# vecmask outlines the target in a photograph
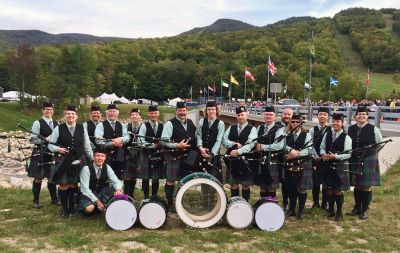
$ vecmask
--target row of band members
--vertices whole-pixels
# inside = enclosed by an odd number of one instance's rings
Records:
[[[377,148],[362,148],[382,141],[382,136],[379,130],[368,122],[368,109],[362,106],[356,109],[356,124],[349,127],[347,134],[343,131],[343,115],[333,114],[332,126],[328,126],[329,112],[327,108],[321,107],[318,112],[318,125],[307,131],[301,126],[302,116],[293,114],[293,109],[285,108],[282,113],[281,122],[275,122],[276,113],[273,107],[265,106],[263,115],[264,121],[257,129],[248,123],[248,114],[244,105],[236,108],[237,123],[228,127],[225,132],[225,125],[219,118],[219,108],[215,102],[209,101],[206,106],[204,118],[200,119],[197,129],[192,121],[187,118],[187,108],[185,102],[177,102],[176,117],[163,124],[158,120],[159,114],[158,107],[151,105],[148,109],[148,121],[141,124],[140,110],[135,108],[130,112],[131,122],[125,125],[118,121],[119,110],[115,104],[108,105],[106,112],[106,120],[101,121],[101,112],[98,106],[91,106],[90,120],[82,124],[77,123],[77,110],[75,106],[68,106],[65,111],[65,123],[59,125],[51,119],[55,109],[51,103],[44,103],[42,109],[42,118],[33,123],[32,131],[45,137],[45,141],[34,134],[31,139],[35,145],[27,174],[34,178],[32,190],[34,198],[34,208],[40,208],[39,197],[42,179],[49,178],[48,187],[52,204],[61,205],[61,218],[67,218],[76,211],[76,199],[79,181],[81,193],[77,206],[79,210],[91,214],[96,208],[103,209],[106,201],[116,194],[122,194],[122,188],[127,195],[133,196],[137,177],[141,178],[144,197],[148,198],[151,184],[151,195],[158,195],[159,179],[166,179],[165,192],[169,208],[173,209],[174,182],[195,171],[206,171],[222,181],[220,149],[221,143],[227,148],[224,158],[227,169],[224,181],[230,184],[231,196],[238,196],[240,185],[242,197],[248,201],[250,197],[250,186],[256,185],[260,186],[260,197],[267,197],[275,201],[280,182],[282,193],[282,205],[288,216],[295,216],[300,220],[304,219],[304,209],[307,198],[307,191],[312,189],[313,201],[313,208],[322,206],[328,216],[338,221],[343,219],[342,207],[344,202],[343,191],[349,190],[351,184],[355,186],[354,193],[355,206],[347,215],[358,215],[360,219],[366,219],[368,207],[372,197],[371,186],[381,185]],[[319,192],[322,183],[322,205],[319,201]],[[340,152],[357,148],[357,152]],[[58,184],[58,195],[55,189]],[[336,202],[336,213],[334,208]]]

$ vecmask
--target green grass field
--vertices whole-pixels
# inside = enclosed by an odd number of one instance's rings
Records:
[[[41,107],[30,107],[24,112],[21,111],[18,103],[0,103],[0,131],[11,131],[20,130],[15,126],[19,123],[28,128],[32,126],[33,121],[41,117]],[[120,120],[128,120],[129,118],[130,111],[133,107],[137,107],[141,109],[143,119],[147,119],[147,106],[139,105],[118,105],[120,112]],[[78,111],[78,121],[82,122],[87,121],[90,110],[90,106],[82,106]],[[165,116],[175,113],[175,109],[170,107],[160,106],[160,120],[163,120]],[[55,109],[55,114],[53,118],[59,121],[61,121],[63,117],[63,111]],[[101,106],[103,114],[103,119],[105,116],[106,104]]]
[[[84,218],[77,216],[64,221],[59,218],[59,209],[49,205],[50,200],[47,191],[42,192],[43,209],[33,210],[31,192],[27,190],[7,189],[0,188],[0,244],[1,252],[32,252],[41,251],[52,252],[57,250],[72,252],[104,252],[108,251],[123,252],[284,252],[398,252],[400,243],[400,176],[400,161],[383,176],[383,186],[373,188],[373,199],[369,214],[369,220],[361,221],[357,218],[345,217],[344,221],[339,223],[327,219],[321,210],[305,209],[305,221],[298,221],[291,218],[286,220],[282,229],[274,233],[264,232],[254,227],[246,230],[234,230],[230,228],[223,222],[209,229],[199,230],[186,227],[174,214],[169,214],[167,224],[160,230],[150,231],[143,228],[138,224],[126,231],[119,232],[110,230],[106,225],[103,216]],[[345,211],[351,210],[353,204],[352,193],[348,191],[345,195]],[[253,190],[252,194],[251,203],[256,201],[257,190]],[[142,199],[141,191],[136,190],[136,199]]]

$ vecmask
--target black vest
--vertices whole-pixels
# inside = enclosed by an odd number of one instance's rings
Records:
[[[269,145],[270,144],[274,143],[277,130],[282,126],[275,124],[268,132],[266,136],[263,137],[258,140],[258,143],[263,144]],[[262,124],[259,129],[258,133],[258,137],[264,135],[265,125],[266,124]]]
[[[352,147],[353,149],[362,148],[369,145],[374,144],[376,143],[374,131],[374,125],[367,123],[365,126],[360,129],[357,125],[358,124],[351,125],[348,129],[348,135],[351,137],[352,141]],[[366,150],[362,149],[358,151],[354,152],[354,154],[352,155],[366,157],[378,153],[375,149],[371,147],[372,148],[367,148]]]
[[[218,126],[220,121],[219,119],[215,119],[214,123],[209,128],[209,123],[207,118],[204,118],[203,124],[202,127],[202,145],[203,147],[209,149],[211,152],[211,150],[216,142],[218,135]]]
[[[286,139],[287,146],[288,146],[296,150],[299,150],[304,146],[306,137],[307,136],[307,132],[300,132],[300,133],[295,142],[294,141],[294,134],[290,136],[287,136]]]
[[[47,137],[51,135],[53,130],[52,130],[46,121],[43,118],[39,120],[40,128],[40,132],[38,133],[42,136]],[[58,122],[56,121],[52,121],[53,123],[53,129],[58,125]]]
[[[228,138],[230,141],[239,142],[242,146],[247,142],[249,134],[250,134],[253,126],[249,124],[247,124],[245,128],[243,128],[239,136],[238,131],[238,125],[236,124],[232,125],[231,124],[230,132],[228,136]],[[231,151],[237,149],[236,145],[234,145],[234,146],[228,149],[227,150],[226,154],[230,154]]]
[[[144,134],[148,137],[159,138],[161,138],[162,133],[163,129],[163,124],[159,123],[158,122],[157,133],[155,133],[152,126],[150,122],[146,122],[145,125],[146,129],[146,133]],[[155,142],[154,139],[149,138],[145,138],[145,141],[149,143],[151,143]]]
[[[177,118],[174,118],[170,120],[172,124],[173,128],[173,132],[171,138],[173,140],[176,142],[179,142],[185,139],[189,139],[190,138],[189,144],[191,145],[190,149],[197,149],[197,143],[195,134],[196,130],[196,128],[193,122],[189,119],[187,119],[187,132],[184,128],[182,124]]]
[[[90,172],[90,176],[89,187],[92,192],[98,194],[104,188],[108,186],[108,176],[106,163],[105,165],[104,163],[101,170],[100,179],[97,179],[96,175],[96,171],[93,165],[89,165],[88,167]]]
[[[346,136],[346,135],[343,131],[337,138],[336,136],[336,140],[332,143],[333,134],[332,131],[328,131],[326,135],[326,153],[332,152],[330,153],[336,153],[344,151],[345,142]]]
[[[87,130],[89,137],[90,141],[96,146],[95,137],[94,138],[96,126],[94,122],[91,120],[89,120],[85,123],[87,123]]]
[[[106,120],[102,122],[104,129],[104,133],[103,138],[108,139],[113,139],[118,137],[122,137],[122,124],[118,121],[115,122],[115,132],[113,129],[111,125],[108,120]]]
[[[83,125],[76,123],[78,124],[75,125],[74,136],[72,136],[66,123],[65,123],[58,125],[59,131],[59,136],[56,142],[57,143],[64,147],[68,147],[73,151],[75,152],[75,158],[78,158],[84,154],[84,130]]]
[[[127,130],[129,132],[135,134],[135,135],[130,135],[131,137],[127,145],[131,146],[133,141],[136,141],[135,136],[136,135],[139,133],[139,131],[141,124],[137,127],[135,131],[133,131],[133,125],[132,123],[128,123]]]
[[[318,155],[320,155],[320,147],[323,137],[324,134],[327,133],[331,132],[332,129],[331,126],[328,126],[322,131],[321,132],[318,126],[314,126],[313,129],[314,130],[313,139],[314,147]]]

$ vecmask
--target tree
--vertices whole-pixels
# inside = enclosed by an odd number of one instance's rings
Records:
[[[19,91],[20,102],[23,109],[25,109],[25,93],[28,92],[34,93],[35,89],[35,82],[37,71],[34,59],[34,49],[27,44],[21,44],[16,51],[9,52],[7,59],[7,66],[12,78],[12,82],[15,88]]]

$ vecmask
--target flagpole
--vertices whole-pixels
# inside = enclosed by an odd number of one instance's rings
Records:
[[[308,120],[311,121],[312,121],[312,116],[311,105],[310,96],[312,85],[312,55],[310,52],[310,64],[309,81],[310,87],[308,91]],[[313,46],[313,32],[312,30],[311,37],[311,42]]]
[[[192,92],[193,94],[192,85],[190,91],[191,98],[191,102],[193,102],[193,99]]]
[[[329,92],[329,97],[328,101],[330,104],[331,92],[331,86],[332,86],[330,82],[329,87],[330,87]]]
[[[269,65],[268,65],[270,61],[270,53],[269,56],[267,66],[268,77],[267,78],[267,90],[266,92],[267,96],[266,100],[268,104],[269,92],[270,76]]]
[[[368,96],[368,89],[370,82],[370,78],[369,69],[368,67],[367,80],[365,87],[366,89],[365,96],[365,100],[367,100]]]
[[[221,106],[223,103],[223,91],[222,82],[222,78],[220,84],[221,88],[220,86],[221,93],[220,95],[221,97]]]
[[[246,79],[246,75],[244,79],[246,80],[244,80],[245,82],[244,95],[244,101],[246,104],[246,88],[247,90],[246,86],[247,88]]]

